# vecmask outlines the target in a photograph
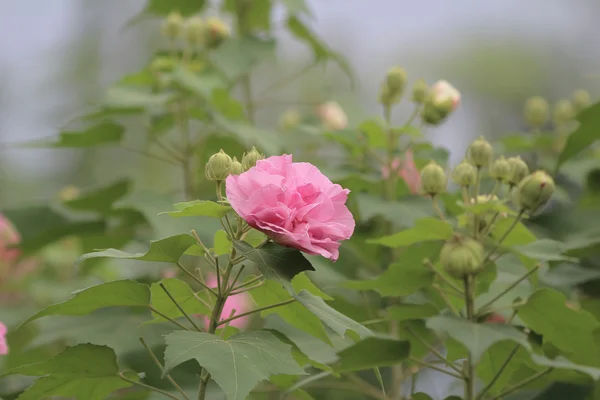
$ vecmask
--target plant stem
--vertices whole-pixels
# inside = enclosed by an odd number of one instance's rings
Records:
[[[180,270],[181,270],[187,275],[204,288],[206,289],[214,295],[217,296],[217,293],[205,283],[195,275],[190,272],[179,262],[176,263],[178,264],[176,264]]]
[[[476,177],[475,184],[474,188],[473,201],[475,205],[478,203],[478,198],[480,189],[481,173],[481,167],[478,166],[476,169]],[[474,237],[477,241],[478,238],[479,230],[479,217],[476,213],[474,216]]]
[[[178,309],[188,321],[198,332],[202,332],[202,331],[198,326],[179,304],[171,294],[162,282],[159,285],[161,288],[166,294]]]
[[[438,198],[437,196],[433,196],[431,197],[432,201],[432,205],[434,209],[442,221],[446,221],[446,218],[444,214],[440,208],[438,202]]]
[[[466,362],[467,362],[467,368],[465,380],[465,400],[475,400],[475,388],[476,378],[475,373],[476,361],[473,357],[472,352],[469,351]],[[474,276],[468,274],[464,279],[464,285],[467,319],[475,323],[474,300],[474,291],[475,287],[474,282]]]
[[[234,316],[218,322],[217,325],[218,326],[228,323],[239,318],[243,317],[270,309],[286,305],[292,303],[297,300],[293,298],[281,302],[262,307],[240,314]]]
[[[477,397],[477,400],[482,400],[487,392],[490,390],[500,377],[518,350],[519,350],[520,346],[518,343],[511,352],[494,377],[486,387],[481,391]]]
[[[187,117],[184,103],[182,101],[179,105],[178,109],[174,110],[175,118],[180,131],[183,137],[184,146],[183,155],[181,163],[183,173],[184,187],[184,193],[186,202],[194,198],[195,192],[195,186],[192,162],[193,149],[191,143],[191,135],[189,127],[189,122]]]
[[[458,379],[464,379],[463,375],[460,375],[454,372],[444,369],[433,364],[428,363],[421,360],[413,356],[409,356],[409,360],[423,367],[432,369],[453,377],[454,377]]]
[[[167,320],[180,328],[184,330],[189,331],[189,329],[175,320],[167,316],[153,307],[149,305],[149,309],[156,314]]]
[[[412,336],[429,350],[449,367],[455,371],[460,374],[461,379],[463,376],[462,371],[457,367],[449,360],[439,351],[433,346],[426,341],[413,331],[411,328],[407,327],[406,329],[408,333],[412,335]]]
[[[164,371],[164,367],[150,348],[146,343],[142,337],[138,339],[148,352],[154,362],[158,367],[162,374]],[[189,398],[183,390],[171,376],[170,374],[167,374],[166,377],[169,381],[175,388],[175,389],[179,391],[185,400],[190,400]]]
[[[498,241],[497,242],[495,246],[489,253],[484,260],[483,264],[485,265],[491,258],[511,232],[517,225],[519,223],[525,212],[525,210],[521,210],[513,222]]]
[[[481,314],[484,310],[513,289],[520,283],[526,279],[540,268],[539,263],[537,265],[506,288],[501,292],[495,296],[489,301],[479,308],[477,314]]]
[[[136,385],[163,395],[163,396],[176,400],[180,400],[179,398],[169,393],[162,390],[149,385],[147,385],[143,383],[135,381],[124,376],[123,373],[119,373],[119,377],[123,380],[134,385]]]
[[[538,373],[514,385],[506,390],[500,394],[490,399],[491,400],[499,400],[512,393],[531,383],[549,373],[554,369],[550,367],[545,370]]]
[[[459,294],[464,297],[464,293],[460,288],[438,271],[436,270],[434,265],[432,264],[430,260],[425,260],[424,263],[429,269],[445,283]]]

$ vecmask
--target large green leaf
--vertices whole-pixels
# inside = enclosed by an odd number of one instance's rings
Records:
[[[238,141],[242,143],[247,148],[255,146],[267,154],[280,154],[281,149],[283,144],[280,137],[277,133],[267,129],[261,128],[243,121],[233,121],[225,118],[219,115],[215,115],[214,119],[218,127],[226,133],[228,133],[236,137]]]
[[[304,271],[314,271],[315,269],[307,259],[303,256],[301,252],[295,249],[284,247],[272,242],[270,242],[259,248],[255,248],[244,241],[237,240],[233,242],[233,246],[239,253],[255,263],[263,274],[268,279],[276,280],[284,283],[289,281],[298,274]]]
[[[600,328],[600,323],[592,314],[585,310],[577,311],[568,307],[566,298],[562,293],[549,289],[542,289],[532,295],[524,306],[519,308],[518,316],[531,330],[543,336],[545,341],[550,343],[565,353],[565,355],[574,361],[581,362],[591,365],[600,365],[600,349],[594,339],[594,331]]]
[[[61,132],[57,140],[37,140],[23,144],[28,147],[42,147],[65,148],[84,148],[110,144],[118,144],[123,137],[125,130],[123,126],[113,122],[103,121],[96,125],[83,130],[75,131],[65,131]]]
[[[494,324],[484,324],[474,323],[467,320],[448,316],[437,316],[427,320],[427,327],[438,332],[444,332],[465,346],[471,353],[476,360],[479,360],[485,351],[492,345],[497,342],[504,340],[509,340],[523,345],[526,349],[531,350],[531,347],[527,340],[527,336],[511,326]]]
[[[556,169],[558,170],[562,164],[574,157],[584,150],[597,140],[600,139],[600,101],[580,113],[576,118],[580,124],[577,129],[570,134],[564,147],[557,160]]]
[[[87,211],[106,212],[110,210],[115,202],[124,196],[131,189],[131,181],[128,179],[123,179],[105,187],[84,193],[76,198],[75,199],[64,202],[65,206],[71,209],[79,211]]]
[[[368,143],[370,148],[379,149],[385,149],[387,145],[387,134],[384,127],[380,121],[373,119],[365,121],[359,125],[359,129],[367,138]]]
[[[294,294],[294,298],[315,315],[335,332],[344,337],[348,331],[355,332],[359,337],[363,338],[374,335],[371,331],[357,322],[340,313],[325,303],[325,302],[322,298],[315,295],[306,290],[302,290],[298,294]]]
[[[229,39],[219,46],[211,55],[213,63],[218,66],[219,70],[226,74],[230,79],[235,79],[250,72],[252,68],[274,56],[275,44],[274,40],[268,39],[263,39],[248,36],[244,37],[237,37]]]
[[[165,291],[160,287],[160,283],[162,283],[178,304],[188,315],[192,316],[197,314],[209,316],[211,311],[207,306],[197,299],[195,294],[186,282],[174,278],[164,279],[158,283],[153,283],[150,288],[151,292],[151,303],[152,307],[169,318],[174,319],[183,317],[184,315],[169,297]],[[154,312],[154,321],[159,322],[164,322],[167,320]]]
[[[210,72],[203,72],[198,74],[191,71],[183,66],[178,66],[174,69],[172,77],[174,82],[181,88],[191,92],[203,99],[208,100],[216,89],[224,88],[226,87],[226,83],[218,74]]]
[[[149,109],[154,109],[165,110],[167,104],[174,99],[174,93],[154,93],[148,88],[142,88],[130,86],[114,86],[107,90],[103,103],[104,108],[109,111],[126,112],[140,112]]]
[[[343,283],[343,286],[349,288],[357,290],[374,290],[378,292],[383,296],[406,296],[413,293],[422,288],[430,286],[433,282],[435,274],[422,263],[425,258],[432,260],[437,259],[442,245],[434,242],[428,243],[419,243],[411,246],[405,250],[399,260],[391,265],[388,270],[378,277],[372,280],[352,281]]]
[[[158,15],[165,16],[174,11],[179,11],[183,15],[192,15],[202,10],[205,5],[205,0],[148,0],[144,11]]]
[[[519,371],[521,367],[529,361],[530,357],[529,353],[526,349],[512,341],[507,340],[498,342],[489,347],[482,357],[476,369],[477,375],[484,382],[488,384],[496,377],[507,358],[513,351],[515,352],[512,356],[511,360],[505,367],[495,383],[490,389],[489,393],[493,395],[497,394],[503,390],[513,379],[513,375]],[[526,377],[518,377],[522,379]]]
[[[294,15],[299,14],[303,14],[312,15],[311,11],[306,1],[307,0],[278,0],[287,10],[289,14]]]
[[[393,223],[398,227],[403,228],[413,227],[418,220],[432,216],[435,212],[432,207],[430,200],[420,197],[406,197],[398,201],[392,202],[383,200],[376,196],[362,193],[356,196],[360,212],[360,217],[362,221],[367,221],[378,215]]]
[[[563,255],[567,252],[568,248],[564,243],[549,239],[541,239],[524,245],[512,247],[514,251],[527,257],[540,261],[576,261],[576,259]]]
[[[366,242],[373,244],[377,244],[393,248],[409,246],[416,243],[424,241],[431,241],[446,240],[451,238],[453,233],[453,229],[451,224],[445,221],[431,217],[427,217],[416,221],[415,226],[407,230],[402,231],[395,234],[374,239],[371,239]]]
[[[178,203],[174,205],[175,211],[167,212],[164,214],[168,214],[174,217],[206,217],[221,218],[231,211],[231,207],[211,201],[197,200],[188,202]]]
[[[127,259],[156,262],[177,263],[181,257],[190,247],[196,243],[195,239],[191,236],[187,234],[182,234],[155,241],[151,241],[149,250],[145,253],[130,253],[116,249],[111,249],[85,254],[79,258],[78,262],[93,258],[101,258],[106,257],[110,258]]]
[[[271,314],[277,314],[285,321],[292,326],[310,334],[326,343],[330,343],[330,340],[325,331],[319,318],[312,313],[302,305],[296,302],[294,302],[286,305],[263,311],[261,314],[264,317]],[[265,284],[250,291],[250,294],[259,307],[263,307],[291,299],[293,297],[288,290],[284,289],[280,283],[275,281],[267,281]],[[305,289],[310,290],[309,286],[300,279],[305,274],[298,274],[292,281],[292,286],[295,292]]]
[[[52,359],[47,361],[18,367],[0,376],[16,374],[42,377],[35,381],[32,386],[19,396],[19,400],[39,400],[52,398],[56,396],[90,400],[103,400],[116,390],[131,386],[132,385],[120,378],[115,352],[110,347],[87,344],[82,344],[74,347],[69,347]]]
[[[300,375],[305,373],[294,360],[291,354],[291,346],[280,342],[272,333],[265,331],[255,331],[236,334],[227,340],[223,340],[217,336],[207,333],[202,333],[183,331],[172,332],[166,339],[167,347],[165,353],[165,373],[183,362],[194,359],[210,373],[212,378],[224,391],[228,400],[244,400],[255,386],[261,381],[267,379],[272,375],[281,374]]]
[[[392,339],[372,337],[369,337],[338,353],[339,361],[333,366],[337,372],[347,372],[364,370],[377,367],[383,367],[395,365],[400,363],[408,357],[410,353],[410,343],[406,341],[401,341]]]
[[[85,315],[102,308],[111,307],[147,307],[150,302],[150,290],[148,286],[131,280],[124,280],[120,281],[113,281],[98,285],[76,292],[74,296],[64,302],[48,306],[25,321],[23,325],[41,317],[52,315]]]
[[[393,305],[387,309],[387,318],[396,321],[400,321],[429,318],[439,314],[439,310],[434,305],[429,303],[418,304],[402,303],[404,304]]]

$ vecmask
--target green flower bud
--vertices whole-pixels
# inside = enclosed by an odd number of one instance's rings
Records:
[[[578,89],[573,92],[571,96],[572,105],[576,113],[578,113],[589,106],[591,103],[591,98],[589,92],[583,89]]]
[[[232,175],[238,175],[244,172],[244,168],[242,164],[242,163],[239,162],[236,157],[233,157],[232,163],[230,168],[230,172],[228,172]]]
[[[461,186],[466,187],[474,185],[476,180],[476,168],[471,164],[463,160],[459,165],[456,166],[451,175],[452,180],[457,184]]]
[[[467,158],[471,163],[477,167],[482,167],[486,166],[490,164],[493,153],[493,149],[490,143],[482,136],[478,139],[474,140],[469,146],[467,150]]]
[[[400,96],[404,89],[407,77],[406,71],[402,68],[397,66],[389,70],[386,76],[386,84],[389,92],[395,96]]]
[[[556,125],[560,125],[568,122],[572,120],[575,115],[575,111],[573,106],[569,100],[560,100],[556,102],[553,108],[553,121]]]
[[[162,34],[166,37],[171,40],[175,40],[181,35],[184,25],[184,19],[178,11],[174,11],[169,13],[162,25]]]
[[[379,103],[383,105],[389,105],[393,104],[398,101],[396,100],[392,94],[387,84],[383,83],[380,88],[378,99]]]
[[[502,182],[508,181],[511,175],[511,167],[508,161],[502,156],[495,160],[492,164],[490,171],[490,176],[496,180]]]
[[[231,35],[229,27],[221,20],[215,17],[210,17],[206,22],[204,32],[204,41],[207,47],[212,48],[216,47]]]
[[[475,275],[483,269],[484,251],[483,246],[477,241],[469,237],[459,237],[457,236],[446,243],[443,247],[440,254],[440,261],[446,272],[456,278],[461,279],[470,275]]]
[[[230,174],[233,162],[232,158],[221,149],[219,152],[211,156],[208,161],[205,167],[205,175],[207,180],[214,181],[223,181]],[[240,169],[244,169],[240,165]]]
[[[185,29],[185,38],[190,44],[195,45],[200,45],[203,41],[204,22],[201,18],[197,16],[192,16],[194,17],[189,18],[186,24]]]
[[[245,171],[255,166],[258,160],[261,160],[265,158],[265,155],[258,152],[256,148],[253,146],[250,152],[244,154],[241,162],[244,170]]]
[[[423,169],[421,172],[421,183],[423,192],[432,196],[445,192],[447,187],[447,179],[446,174],[442,167],[438,165],[435,161],[430,161]]]
[[[549,116],[549,105],[546,99],[537,95],[526,100],[524,108],[524,112],[525,122],[532,127],[536,128],[540,128],[547,123]]]
[[[427,96],[429,89],[429,87],[427,83],[422,79],[421,79],[416,82],[415,83],[412,90],[412,101],[419,104],[422,104],[425,100]]]
[[[529,173],[529,168],[527,164],[522,160],[520,156],[515,157],[511,157],[507,159],[510,169],[509,177],[508,178],[508,182],[511,186],[515,186],[519,184]]]
[[[531,174],[522,180],[518,186],[517,191],[517,198],[519,206],[526,211],[533,213],[548,202],[552,196],[555,190],[555,183],[551,176],[545,172],[540,170]]]

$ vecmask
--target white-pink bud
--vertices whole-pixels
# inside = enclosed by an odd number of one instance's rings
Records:
[[[448,82],[444,80],[439,80],[431,87],[431,91],[433,98],[434,103],[437,105],[443,104],[451,100],[452,108],[453,111],[459,105],[461,96],[459,91],[453,86]]]
[[[317,113],[323,123],[327,129],[334,130],[340,130],[344,129],[348,126],[348,122],[347,115],[341,107],[337,102],[329,101],[317,107]]]

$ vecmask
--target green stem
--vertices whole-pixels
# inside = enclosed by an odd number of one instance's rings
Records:
[[[189,329],[175,320],[167,316],[153,307],[149,305],[149,309],[156,314],[167,320],[180,328],[184,330],[189,331]]]
[[[490,399],[491,400],[500,400],[506,396],[514,392],[531,383],[549,373],[554,369],[551,367],[545,370],[538,373],[514,385],[506,390],[500,394]]]
[[[442,221],[446,221],[446,218],[444,214],[440,208],[438,202],[438,197],[436,196],[431,196],[432,201],[432,205],[439,217]]]
[[[190,272],[179,262],[176,263],[176,264],[180,270],[181,270],[187,275],[191,278],[197,283],[217,297],[217,293],[205,283],[195,275]]]
[[[463,377],[462,371],[457,367],[449,360],[439,351],[411,329],[411,328],[407,327],[406,329],[408,333],[429,350],[449,367],[455,371],[459,374],[461,379]]]
[[[198,326],[179,304],[164,285],[162,282],[159,285],[161,288],[166,294],[178,309],[188,321],[198,332],[202,332],[202,331]]]
[[[464,297],[464,293],[460,288],[438,271],[436,270],[434,265],[432,264],[430,260],[426,259],[423,263],[437,276],[445,283],[459,294]]]
[[[164,367],[142,337],[138,339],[145,348],[154,362],[162,373],[164,372]],[[179,391],[185,400],[190,400],[185,392],[177,383],[170,374],[167,374],[166,377],[169,381],[175,388],[178,392]]]
[[[490,306],[513,289],[519,284],[526,279],[540,268],[539,263],[537,265],[506,288],[482,306],[478,309],[478,314],[481,314],[483,310],[484,310]]]
[[[146,384],[132,380],[124,376],[123,373],[119,373],[119,377],[123,380],[127,382],[155,392],[161,394],[166,397],[176,400],[180,400],[179,398],[169,393],[162,390]]]
[[[480,189],[481,173],[481,167],[477,167],[476,172],[476,177],[474,189],[473,201],[475,205],[478,203],[478,198]],[[474,216],[474,238],[478,240],[479,232],[479,217],[476,213]]]
[[[234,320],[253,314],[257,313],[274,308],[286,305],[292,303],[297,300],[293,298],[287,300],[270,305],[262,307],[240,314],[234,316],[218,322],[217,326],[223,325],[228,323]]]
[[[517,225],[519,223],[525,212],[525,210],[521,210],[513,222],[498,241],[494,247],[488,254],[484,260],[483,262],[484,266],[491,258],[511,232]]]
[[[234,292],[240,289],[248,286],[264,278],[262,275],[260,275],[244,283],[239,285],[231,290]]]
[[[470,351],[469,351],[466,362],[467,372],[466,370],[465,385],[465,400],[475,400],[475,387],[476,379],[475,375],[476,361]],[[474,280],[474,276],[469,275],[464,278],[464,285],[467,319],[470,321],[475,322],[474,301],[474,291],[475,287]]]
[[[511,352],[498,371],[494,377],[486,387],[481,391],[477,397],[477,400],[482,400],[487,392],[490,390],[500,377],[515,355],[518,350],[519,350],[520,346],[518,343]]]
[[[410,356],[409,359],[410,361],[415,363],[423,367],[429,368],[459,379],[463,379],[463,376],[458,374],[451,371],[446,370],[433,364],[428,363],[421,360],[413,356]]]

